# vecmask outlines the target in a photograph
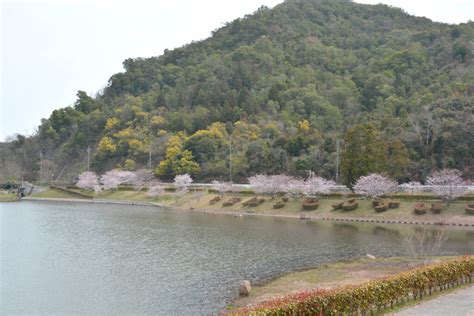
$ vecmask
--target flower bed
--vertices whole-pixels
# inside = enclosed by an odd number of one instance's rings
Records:
[[[343,203],[342,208],[345,211],[351,211],[357,209],[358,205],[358,202],[354,199],[349,199]]]
[[[240,202],[242,200],[239,198],[235,198],[235,197],[223,203],[223,206],[226,207],[232,206]]]
[[[273,204],[273,209],[280,209],[284,207],[285,207],[285,203],[282,201],[278,201],[280,202],[275,202],[277,203]]]
[[[254,197],[244,202],[243,205],[245,207],[255,207],[259,205],[260,204],[265,202],[265,200],[264,198]]]
[[[381,201],[381,202],[377,204],[374,208],[376,211],[377,212],[383,212],[387,210],[389,206],[389,203],[386,201]]]
[[[404,302],[411,297],[418,299],[426,295],[430,295],[437,290],[441,290],[470,281],[474,272],[474,257],[466,257],[460,259],[426,266],[398,274],[394,276],[373,281],[357,286],[348,286],[332,290],[323,290],[319,289],[307,292],[302,292],[279,299],[264,302],[254,307],[240,309],[232,314],[236,315],[346,315],[361,314],[366,315],[374,310],[378,310]]]
[[[340,202],[333,204],[332,205],[333,210],[337,210],[341,209],[344,203],[344,201],[343,201],[341,202]]]
[[[373,199],[372,201],[372,205],[374,208],[380,204],[384,202],[380,199]]]
[[[211,205],[213,205],[221,200],[221,197],[220,196],[216,196],[210,200],[209,203]]]
[[[426,214],[427,210],[428,210],[427,206],[423,203],[418,203],[415,205],[414,212],[417,215],[421,215]]]
[[[474,203],[469,203],[467,207],[465,208],[465,212],[470,215],[474,215]]]
[[[302,206],[304,210],[314,210],[318,208],[319,206],[319,200],[312,198],[307,198],[309,199],[305,199]]]
[[[432,203],[431,205],[431,209],[430,209],[433,214],[440,214],[442,211],[443,204],[441,203]]]
[[[400,205],[400,201],[398,200],[390,200],[389,203],[389,208],[392,209],[399,208]]]

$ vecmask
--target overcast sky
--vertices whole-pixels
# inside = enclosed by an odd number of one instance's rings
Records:
[[[194,40],[204,39],[224,23],[253,12],[261,5],[272,7],[283,0],[149,0],[0,0],[1,19],[0,140],[16,133],[31,135],[40,123],[41,118],[49,117],[52,110],[74,104],[77,90],[83,90],[92,95],[104,87],[112,74],[122,71],[122,60],[131,57],[146,57],[160,55],[165,48],[169,49],[181,46]],[[374,0],[361,0],[356,2],[375,4],[380,2],[402,8],[410,14],[427,17],[435,21],[450,23],[459,23],[474,19],[474,0]]]

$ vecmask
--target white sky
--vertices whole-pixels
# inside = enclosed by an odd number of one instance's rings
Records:
[[[210,36],[210,32],[220,27],[224,23],[251,13],[262,5],[272,7],[283,0],[149,0],[1,0],[0,47],[1,54],[0,73],[0,140],[16,133],[31,135],[40,123],[41,118],[49,117],[52,110],[74,104],[77,90],[83,90],[92,94],[104,87],[112,74],[122,71],[122,60],[132,57],[146,57],[160,55],[164,49],[171,49]],[[356,2],[375,4],[380,2],[399,7],[411,14],[428,17],[436,22],[459,23],[474,19],[474,0],[383,0],[377,1],[361,0]]]

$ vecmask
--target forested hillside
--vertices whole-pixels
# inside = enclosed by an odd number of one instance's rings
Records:
[[[125,72],[112,75],[106,88],[94,98],[79,90],[75,105],[54,111],[48,119],[43,119],[36,135],[30,138],[18,137],[3,154],[18,157],[3,164],[4,176],[51,179],[60,175],[61,180],[73,177],[86,168],[86,147],[91,146],[92,169],[100,172],[118,166],[128,170],[148,165],[150,149],[152,166],[162,179],[172,178],[176,174],[187,172],[199,180],[228,179],[230,146],[233,181],[240,181],[256,173],[306,175],[309,169],[324,177],[335,179],[336,171],[337,140],[340,140],[341,182],[350,183],[360,175],[372,171],[382,171],[399,180],[423,180],[430,170],[447,167],[461,169],[466,176],[474,175],[474,23],[448,25],[409,15],[400,9],[382,5],[371,6],[342,1],[288,1],[271,9],[262,7],[251,15],[236,20],[213,32],[211,38],[169,51],[158,57],[124,60]]]

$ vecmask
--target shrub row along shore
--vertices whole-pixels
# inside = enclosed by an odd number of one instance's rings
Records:
[[[252,307],[239,309],[230,313],[234,315],[335,315],[364,315],[405,304],[411,299],[416,300],[453,287],[472,282],[472,276],[474,272],[474,257],[470,256],[445,262],[433,264],[411,270],[389,277],[354,286],[347,286],[330,290],[317,289],[312,291],[303,292],[264,302]]]

